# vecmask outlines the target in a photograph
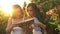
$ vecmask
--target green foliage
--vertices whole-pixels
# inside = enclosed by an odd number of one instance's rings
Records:
[[[60,0],[32,0],[33,3],[36,3],[39,8],[42,9],[43,12],[45,13],[50,10],[53,9],[54,9],[54,6],[55,8],[58,4],[60,7]],[[58,12],[57,10],[57,13],[52,14],[52,15],[50,19],[52,22],[50,22],[55,24],[53,25],[55,25],[59,28],[56,29],[60,29],[59,25],[60,27],[60,8]],[[57,8],[58,8],[58,7],[57,6]],[[50,25],[51,25],[52,24],[50,24]],[[52,25],[52,27],[53,27],[53,26]]]
[[[5,31],[6,26],[8,17],[4,16],[4,15],[1,11],[0,14],[0,34],[6,34]]]
[[[37,4],[40,9],[41,7],[44,12],[45,12],[53,8],[58,4],[60,5],[60,0],[32,0],[32,2]]]

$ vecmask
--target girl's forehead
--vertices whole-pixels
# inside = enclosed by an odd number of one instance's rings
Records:
[[[33,8],[32,7],[28,7],[28,9],[33,10]]]

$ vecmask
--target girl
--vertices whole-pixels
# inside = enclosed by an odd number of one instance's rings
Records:
[[[19,24],[22,20],[23,22],[23,11],[19,5],[13,5],[13,11],[12,18],[11,16],[8,20],[7,28],[6,29],[6,33],[9,34],[23,34],[24,32],[23,33],[23,28],[18,26],[20,25]]]
[[[31,25],[33,29],[33,34],[42,34],[41,29],[41,28],[46,29],[46,26],[44,24],[40,23],[40,11],[34,3],[30,3],[29,5],[28,3],[27,10],[29,14],[28,18],[34,18],[34,24]]]

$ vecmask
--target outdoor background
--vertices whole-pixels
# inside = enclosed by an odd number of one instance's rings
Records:
[[[41,21],[43,21],[44,22],[44,24],[49,24],[49,25],[52,31],[51,32],[55,33],[55,32],[57,33],[60,34],[60,0],[28,0],[28,1],[26,0],[23,2],[23,6],[21,5],[23,9],[23,10],[27,11],[25,10],[28,3],[32,2],[32,3],[36,3],[36,4],[40,8],[40,12],[42,12],[43,14],[40,14],[43,15],[43,18],[46,19],[47,21],[45,21],[43,19]],[[0,34],[6,34],[5,29],[7,24],[7,21],[10,15],[11,16],[11,13],[10,12],[8,12],[10,10],[6,9],[6,7],[4,7],[6,4],[3,3],[4,6],[1,5],[0,7]],[[2,9],[2,7],[5,8],[6,10],[6,11]],[[2,2],[4,2],[4,0]],[[19,2],[21,2],[20,0]],[[7,4],[7,5],[9,5]],[[0,1],[1,2],[1,1]],[[8,2],[8,1],[7,1]],[[26,1],[27,1],[27,2]],[[12,4],[12,3],[11,3]],[[26,12],[25,13],[26,13]]]

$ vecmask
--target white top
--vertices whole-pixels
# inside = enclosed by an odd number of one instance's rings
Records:
[[[22,28],[18,26],[16,26],[16,28],[15,26],[11,32],[11,34],[24,34],[24,32]],[[12,25],[13,24],[15,24],[13,22],[16,22],[12,20]]]
[[[16,27],[15,26],[11,32],[11,34],[24,34],[24,31],[21,27],[17,26]],[[24,23],[33,19],[34,18],[32,18],[25,20],[23,19],[17,23],[21,24],[19,23]],[[16,21],[12,20],[12,24],[17,24],[13,22],[15,22]]]
[[[11,34],[24,34],[23,29],[22,28],[17,26],[16,28],[15,26],[11,32]]]

